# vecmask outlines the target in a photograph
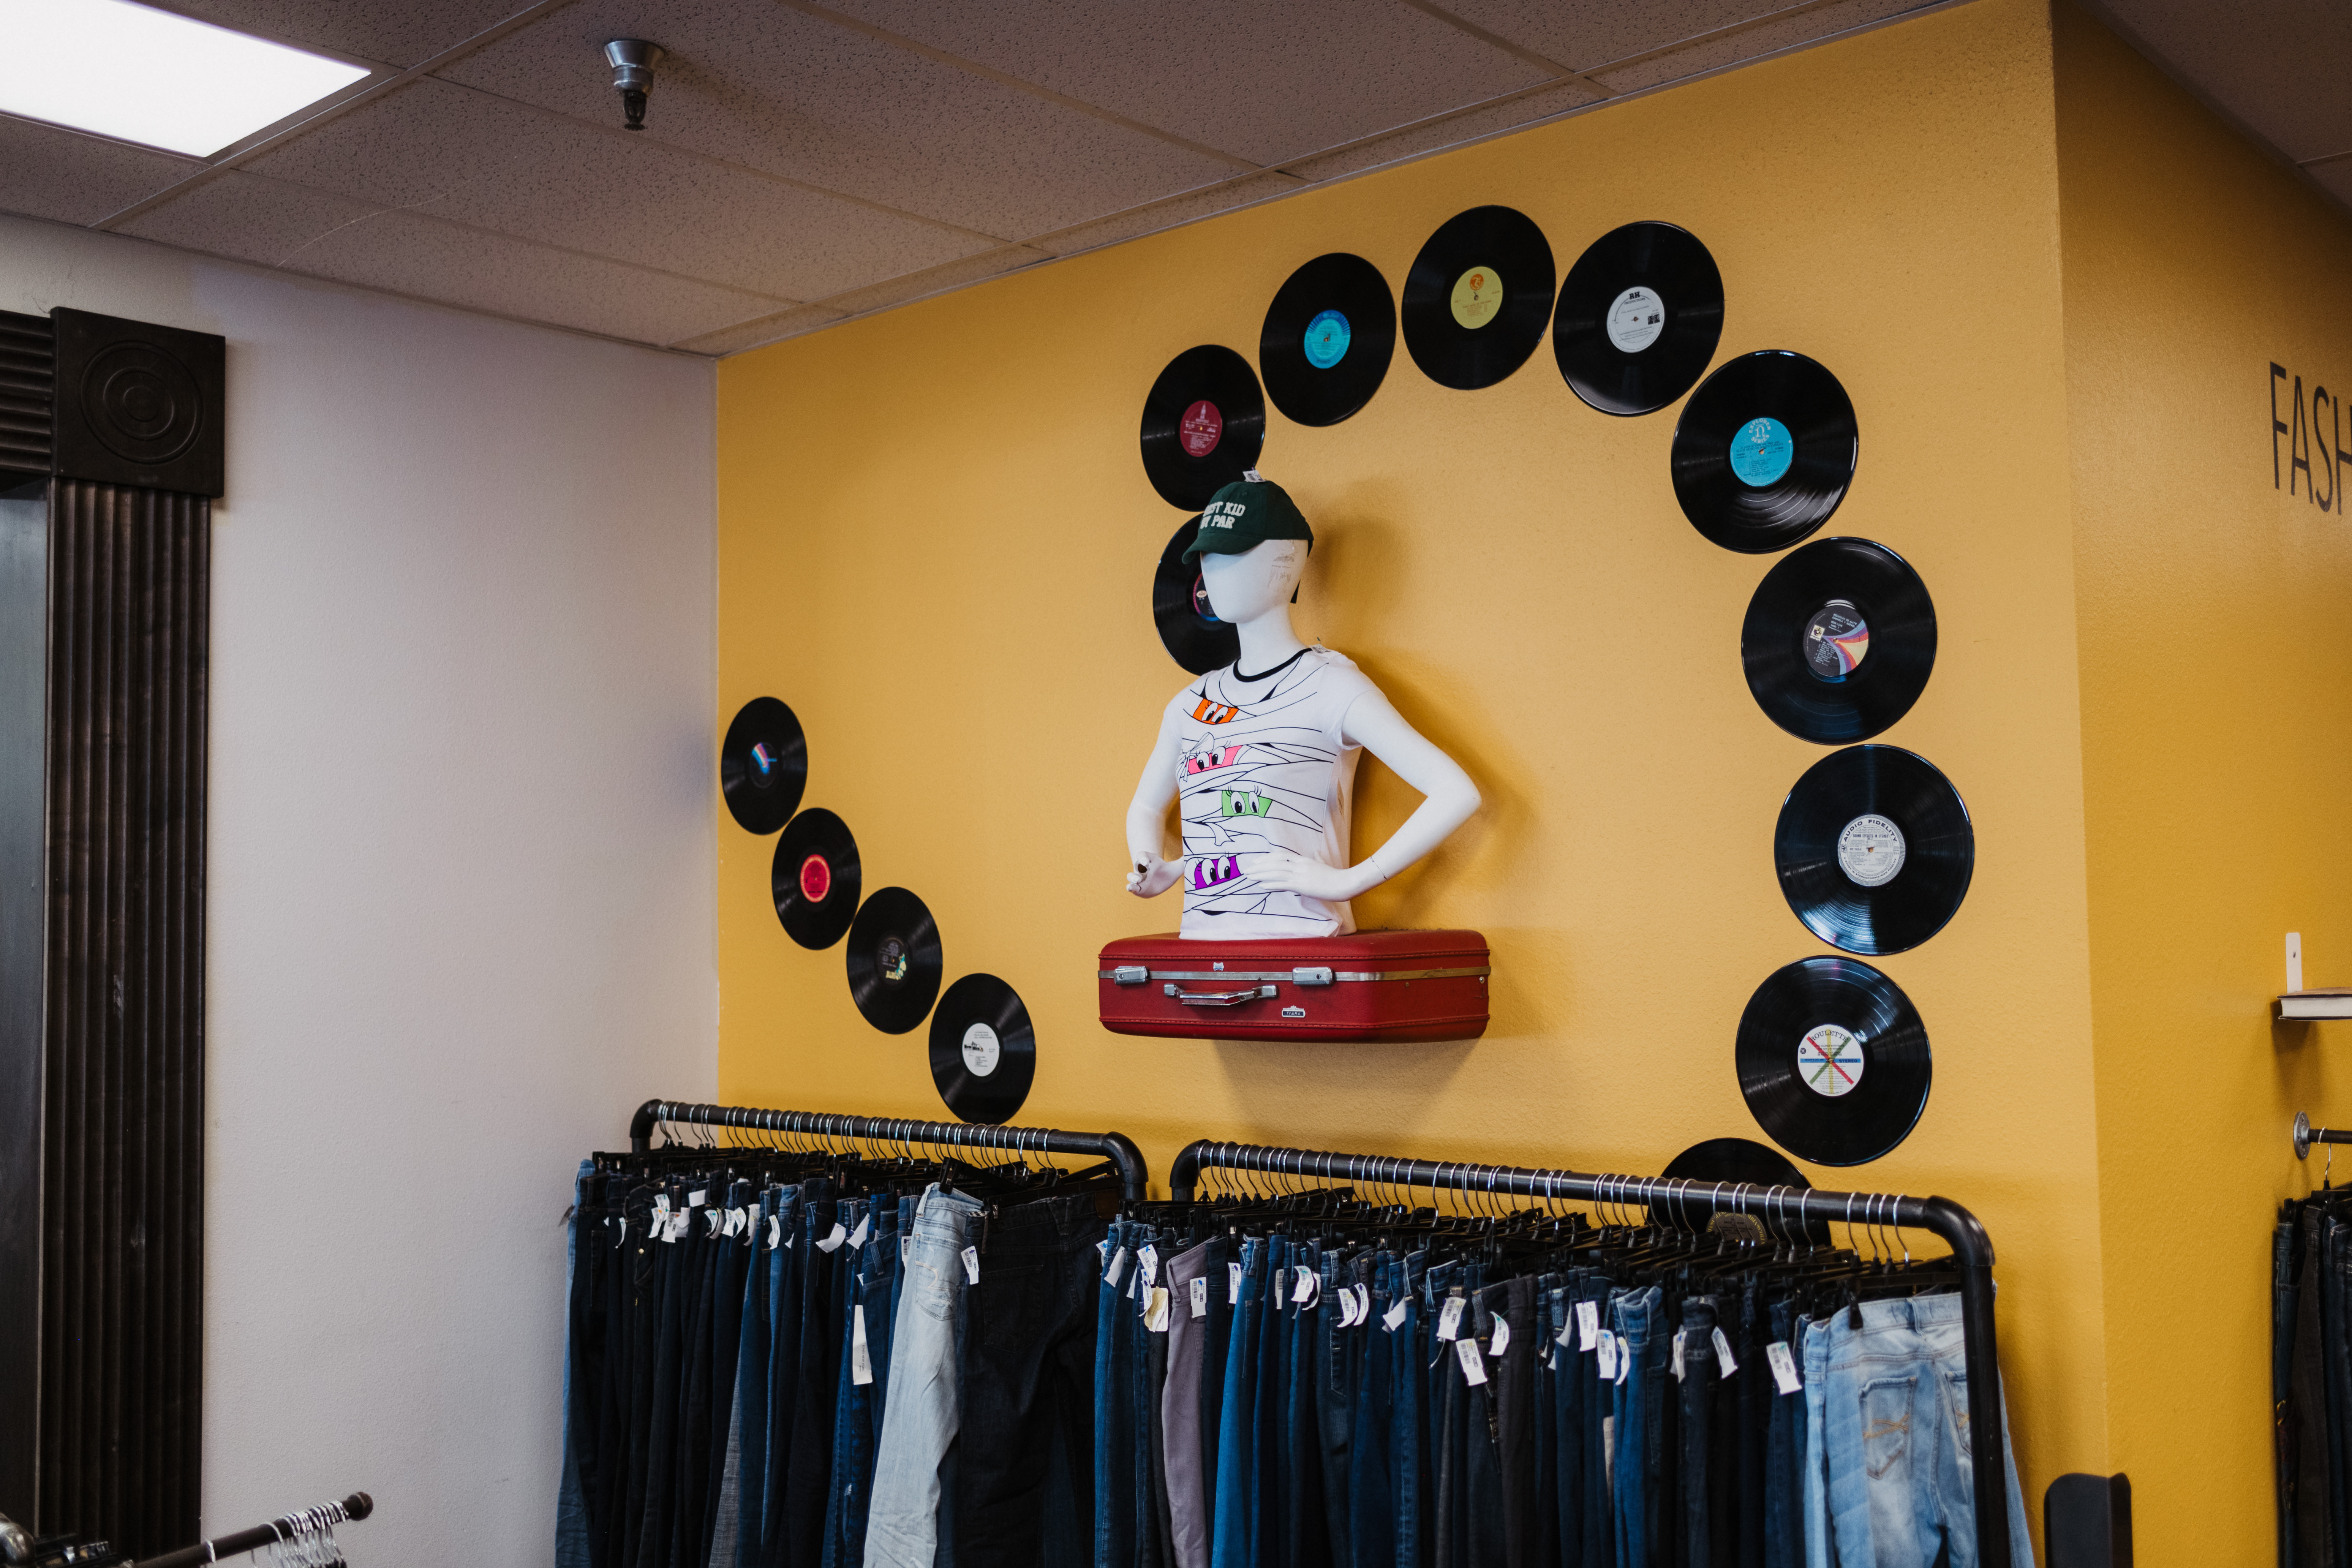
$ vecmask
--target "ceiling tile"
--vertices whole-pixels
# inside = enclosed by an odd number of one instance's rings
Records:
[[[86,136],[27,121],[0,116],[0,210],[79,224],[93,223],[134,204],[194,172],[202,164],[166,153]]]
[[[296,258],[306,246],[337,228],[376,212],[376,205],[230,171],[217,174],[123,225],[121,231],[209,254],[228,257],[273,268]]]
[[[1614,91],[1629,92],[1678,79],[1826,37],[1935,3],[1931,0],[1836,0],[1832,4],[1776,15],[1753,25],[1642,61],[1622,69],[1595,73],[1595,78]]]
[[[2219,5],[2213,0],[2104,0],[2093,9],[2103,9],[2182,77],[2297,163],[2352,150],[2352,29],[2343,0],[2267,0],[2258,5]]]
[[[1537,84],[1547,71],[1398,0],[1354,0],[1344,8],[1344,26],[1328,0],[1198,0],[1139,9],[1131,0],[1001,0],[983,5],[962,0],[831,0],[835,7],[868,23],[1190,140],[1265,163],[1279,163]]]
[[[426,79],[349,113],[247,165],[254,171],[547,243],[793,300],[810,300],[990,249],[987,240],[677,153],[624,132],[601,130],[470,89]]]
[[[1786,0],[1651,0],[1633,5],[1620,0],[1441,0],[1445,9],[1486,30],[1577,70],[1584,70],[1670,47],[1783,8]]]
[[[1033,239],[1031,244],[1063,257],[1170,227],[1234,207],[1306,189],[1307,182],[1284,173],[1268,171]]]
[[[724,355],[814,331],[844,319],[842,313],[819,305],[803,305],[668,345],[687,352],[715,355]]]
[[[1024,246],[1007,246],[941,266],[898,276],[876,284],[827,297],[823,303],[845,314],[867,312],[966,285],[1054,258],[1048,251]]]
[[[405,68],[431,58],[527,8],[530,0],[341,0],[322,5],[316,0],[167,0],[165,7],[222,26]]]
[[[1599,95],[1575,83],[1566,84],[1413,127],[1323,155],[1286,164],[1286,171],[1309,180],[1323,181],[1469,142],[1602,100]]]
[[[618,123],[621,110],[599,52],[607,38],[648,34],[670,52],[657,73],[645,136],[1006,239],[1020,238],[1210,183],[1232,173],[1232,166],[763,0],[672,4],[653,11],[638,0],[579,0],[457,63],[450,79],[589,120]]]

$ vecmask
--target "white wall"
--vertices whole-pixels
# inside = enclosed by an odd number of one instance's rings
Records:
[[[381,1512],[343,1535],[357,1564],[530,1564],[551,1557],[559,1444],[565,1209],[578,1157],[623,1143],[628,1110],[651,1094],[709,1099],[715,1079],[713,378],[709,363],[488,320],[56,226],[0,216],[0,309],[39,313],[59,304],[224,334],[228,342],[228,497],[215,511],[211,682],[205,1523],[224,1531],[357,1488],[373,1492]]]

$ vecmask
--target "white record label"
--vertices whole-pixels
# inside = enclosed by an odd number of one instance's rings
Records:
[[[1799,1077],[1809,1089],[1829,1098],[1840,1098],[1858,1086],[1865,1066],[1859,1038],[1841,1026],[1825,1023],[1808,1031],[1800,1041],[1797,1051]]]
[[[1611,342],[1623,353],[1638,353],[1652,346],[1663,333],[1664,309],[1661,297],[1648,288],[1635,287],[1618,294],[1605,316],[1605,329]]]
[[[961,1043],[961,1054],[967,1068],[976,1077],[985,1078],[994,1071],[1001,1060],[1001,1046],[996,1032],[986,1023],[973,1023],[965,1031]]]
[[[1906,844],[1901,831],[1891,820],[1874,814],[1866,814],[1852,819],[1839,834],[1836,851],[1840,868],[1849,879],[1860,887],[1877,888],[1890,882],[1901,871],[1906,857]]]

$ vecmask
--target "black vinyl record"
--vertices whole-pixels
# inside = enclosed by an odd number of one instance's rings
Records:
[[[793,818],[779,839],[772,866],[772,893],[780,922],[796,943],[814,951],[829,947],[847,931],[857,910],[861,889],[861,869],[856,842],[841,818],[824,808],[809,808]]]
[[[857,911],[846,945],[846,972],[853,1001],[868,1023],[886,1033],[903,1034],[918,1026],[931,1009],[942,982],[942,957],[938,931],[928,909],[916,895],[901,887],[886,887],[868,898]]]
[[[1962,799],[1938,769],[1908,751],[1887,745],[1858,745],[1825,756],[1801,776],[1784,802],[1775,831],[1774,850],[1780,887],[1793,912],[1820,939],[1848,952],[1893,954],[1916,946],[1939,931],[1957,911],[1966,895],[1973,868],[1973,829]]]
[[[1034,1076],[1035,1045],[1031,1019],[1017,992],[996,976],[975,973],[958,979],[940,998],[929,1026],[929,1058],[935,1083],[946,1105],[963,1121],[1002,1125],[1018,1113],[1031,1088]]]
[[[1650,1207],[1686,1228],[1724,1228],[1710,1224],[1717,1207],[1711,1199],[1717,1185],[1810,1190],[1810,1183],[1792,1163],[1776,1148],[1750,1140],[1727,1137],[1704,1141],[1683,1151],[1665,1167],[1661,1179],[1692,1184],[1686,1189]],[[1743,1214],[1756,1220],[1756,1239],[1793,1239],[1801,1236],[1825,1246],[1831,1239],[1826,1223],[1801,1219],[1790,1205],[1757,1194],[1748,1194],[1744,1207],[1724,1205],[1727,1213]]]
[[[1353,254],[1335,252],[1319,257],[1297,268],[1274,297],[1262,327],[1259,366],[1266,392],[1278,410],[1298,424],[1315,427],[1338,424],[1360,410],[1380,387],[1393,355],[1396,306],[1386,280],[1372,263]]]
[[[1763,350],[1728,361],[1706,380],[1686,404],[1673,437],[1671,460],[1674,489],[1685,515],[1703,535],[1727,549],[1753,553],[1772,552],[1800,542],[1822,526],[1836,510],[1851,484],[1858,458],[1858,432],[1852,401],[1830,371],[1802,354]]]
[[[1200,520],[1197,516],[1180,527],[1165,547],[1155,570],[1151,611],[1160,639],[1171,657],[1191,674],[1204,675],[1238,660],[1238,636],[1236,627],[1215,617],[1197,559],[1187,562],[1182,557],[1197,534]]]
[[[1147,396],[1139,433],[1144,469],[1157,492],[1171,504],[1192,512],[1202,511],[1218,489],[1255,468],[1264,445],[1265,419],[1264,397],[1255,374],[1243,355],[1221,345],[1202,344],[1177,355],[1159,375]]]
[[[1840,1166],[1865,1163],[1889,1152],[1907,1136],[1924,1110],[1930,1087],[1932,1062],[1927,1030],[1908,998],[1887,976],[1855,960],[1823,956],[1797,961],[1777,971],[1757,989],[1739,1019],[1736,1055],[1741,1091],[1760,1127],[1782,1148],[1814,1163]]]
[[[784,826],[799,805],[805,786],[806,761],[804,735],[795,716],[784,703],[772,697],[760,697],[745,704],[733,720],[722,743],[719,770],[722,794],[731,816],[744,830],[762,836]]]
[[[1911,709],[1928,680],[1936,655],[1937,630],[1933,604],[1918,574],[1895,552],[1866,539],[1837,537],[1808,542],[1772,566],[1753,595],[1741,630],[1741,653],[1748,684],[1763,711],[1783,729],[1807,741],[1837,745],[1864,740],[1887,730]]]
[[[1651,413],[1678,399],[1696,383],[1712,359],[1721,336],[1725,306],[1722,279],[1710,252],[1689,232],[1671,224],[1644,221],[1622,226],[1593,243],[1571,268],[1561,287],[1553,325],[1553,348],[1561,374],[1580,400],[1605,414],[1631,416]]]
[[[1553,309],[1556,276],[1551,250],[1539,227],[1525,215],[1504,205],[1486,205],[1460,213],[1435,230],[1416,257],[1404,286],[1402,316],[1406,345],[1414,362],[1431,379],[1450,387],[1470,391],[1500,383],[1523,364],[1539,342]]]

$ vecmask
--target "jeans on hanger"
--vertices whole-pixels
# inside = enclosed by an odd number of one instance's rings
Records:
[[[876,1196],[863,1205],[859,1224],[866,1232],[862,1244],[849,1247],[847,1307],[837,1393],[832,1486],[829,1493],[824,1568],[857,1568],[864,1559],[877,1443],[884,1421],[893,1331],[890,1306],[898,1273],[898,1201],[893,1196]],[[856,1345],[861,1333],[865,1342],[866,1382],[858,1382]]]
[[[1315,1369],[1316,1435],[1320,1463],[1325,1560],[1339,1568],[1351,1564],[1352,1512],[1349,1500],[1356,1401],[1362,1384],[1367,1325],[1360,1322],[1341,1327],[1342,1317],[1352,1317],[1353,1292],[1359,1282],[1369,1279],[1370,1259],[1361,1253],[1351,1258],[1336,1249],[1323,1255],[1315,1334]],[[1342,1310],[1343,1293],[1350,1307]]]
[[[1214,1241],[1204,1241],[1170,1258],[1164,1267],[1171,1297],[1166,1370],[1161,1396],[1162,1468],[1171,1518],[1171,1568],[1209,1568],[1211,1503],[1202,1458],[1203,1412],[1202,1387],[1207,1324],[1225,1286],[1222,1268],[1212,1272],[1211,1260],[1217,1248]],[[1202,1316],[1192,1315],[1192,1284],[1200,1281]]]
[[[1709,1568],[1715,1562],[1715,1530],[1722,1521],[1713,1510],[1710,1491],[1710,1442],[1719,1413],[1716,1408],[1719,1366],[1713,1336],[1717,1327],[1716,1301],[1701,1296],[1685,1300],[1681,1324],[1675,1337],[1680,1436],[1676,1509],[1679,1539],[1675,1560],[1688,1568]]]
[[[1763,1568],[1803,1568],[1802,1542],[1803,1508],[1800,1479],[1803,1447],[1802,1428],[1805,1405],[1803,1390],[1785,1394],[1779,1393],[1768,1365],[1763,1373],[1765,1394],[1769,1399],[1763,1526]],[[1801,1342],[1795,1331],[1795,1303],[1784,1300],[1770,1304],[1767,1342],[1785,1345],[1795,1362]],[[1759,1345],[1759,1359],[1769,1354]]]
[[[758,1493],[764,1480],[769,1355],[772,1341],[770,1287],[773,1272],[770,1262],[769,1221],[775,1212],[778,1188],[758,1193],[749,1204],[748,1247],[733,1395],[709,1563],[711,1568],[748,1568],[756,1563]],[[754,1523],[750,1533],[744,1529],[747,1517]]]
[[[724,1194],[722,1226],[710,1244],[714,1253],[709,1353],[709,1444],[697,1565],[711,1563],[727,1489],[726,1466],[736,1414],[736,1382],[740,1367],[746,1283],[751,1262],[750,1217],[742,1212],[757,1199],[749,1182],[735,1182]]]
[[[833,1197],[829,1181],[814,1177],[803,1184],[803,1225],[796,1249],[800,1254],[798,1352],[791,1415],[791,1437],[783,1464],[773,1472],[782,1483],[779,1553],[782,1568],[818,1568],[822,1562],[824,1515],[831,1488],[832,1430],[840,1366],[843,1266],[837,1259],[846,1242],[834,1235],[856,1222],[848,1203]]]
[[[1265,1287],[1258,1301],[1257,1374],[1253,1408],[1254,1465],[1249,1481],[1252,1496],[1250,1521],[1253,1568],[1288,1568],[1282,1556],[1287,1538],[1288,1428],[1285,1417],[1288,1404],[1291,1348],[1286,1310],[1296,1285],[1293,1266],[1294,1243],[1288,1236],[1267,1237],[1265,1251]]]
[[[902,1281],[890,1345],[885,1419],[878,1437],[863,1568],[933,1568],[938,1544],[941,1462],[957,1441],[961,1424],[961,1375],[956,1346],[958,1322],[963,1317],[970,1278],[963,1256],[984,1205],[933,1183],[917,1203],[898,1278]]]
[[[1825,1347],[1824,1450],[1836,1562],[1887,1568],[1975,1567],[1978,1560],[1967,1406],[1968,1379],[1958,1296],[1940,1295],[1864,1302],[1859,1330],[1842,1310],[1819,1328]],[[2003,1415],[2002,1441],[2013,1568],[2032,1568],[2030,1536]]]
[[[1202,1512],[1204,1542],[1213,1536],[1226,1363],[1233,1321],[1231,1268],[1239,1261],[1240,1238],[1222,1234],[1209,1238],[1201,1268],[1208,1286],[1205,1294],[1206,1316],[1200,1321],[1199,1429],[1201,1441]]]
[[[575,1194],[567,1242],[567,1331],[562,1402],[565,1423],[557,1504],[556,1568],[591,1568],[590,1530],[583,1468],[593,1468],[591,1424],[584,1405],[595,1385],[587,1372],[588,1339],[593,1330],[591,1269],[583,1265],[583,1250],[593,1247],[593,1231],[583,1246],[583,1230],[591,1226],[590,1212],[596,1173],[593,1160],[582,1160],[575,1174]]]
[[[1283,1503],[1276,1562],[1284,1568],[1329,1568],[1329,1541],[1325,1506],[1318,1385],[1322,1373],[1323,1261],[1320,1247],[1311,1239],[1297,1243],[1291,1253],[1292,1288],[1282,1303],[1286,1341],[1283,1399],[1279,1413],[1282,1436],[1277,1448]],[[1297,1300],[1303,1289],[1308,1300]]]
[[[1620,1568],[1650,1568],[1654,1529],[1653,1491],[1659,1415],[1657,1381],[1664,1373],[1662,1357],[1665,1340],[1663,1292],[1656,1285],[1622,1293],[1612,1304],[1612,1331],[1617,1336],[1618,1375],[1610,1396],[1613,1406],[1610,1448],[1617,1559]]]
[[[683,1360],[686,1258],[691,1245],[673,1240],[665,1224],[658,1238],[648,1238],[649,1302],[646,1315],[651,1323],[648,1419],[638,1430],[644,1433],[645,1460],[641,1502],[633,1523],[627,1561],[632,1568],[667,1568],[675,1507],[677,1439],[681,1402],[680,1375]],[[663,1191],[673,1211],[683,1206],[684,1190],[673,1183]]]
[[[1108,1234],[1090,1193],[1020,1202],[980,1226],[981,1279],[967,1290],[962,1416],[954,1468],[951,1547],[958,1568],[1073,1568],[1088,1561],[1093,1521],[1092,1390],[1102,1258],[1096,1247]]]
[[[1256,1447],[1255,1415],[1262,1296],[1267,1288],[1266,1238],[1244,1237],[1240,1244],[1238,1295],[1232,1303],[1213,1501],[1212,1552],[1213,1568],[1259,1568],[1255,1548]]]
[[[1108,1224],[1107,1266],[1096,1289],[1097,1317],[1093,1384],[1092,1465],[1094,1476],[1092,1531],[1094,1568],[1130,1568],[1138,1562],[1141,1538],[1150,1526],[1147,1442],[1140,1394],[1144,1357],[1145,1247],[1156,1246],[1151,1227],[1120,1219]]]
[[[1526,1275],[1487,1287],[1484,1296],[1490,1319],[1508,1324],[1506,1352],[1487,1359],[1489,1405],[1494,1415],[1491,1447],[1494,1458],[1496,1499],[1503,1560],[1513,1568],[1534,1568],[1541,1561],[1538,1542],[1546,1537],[1538,1521],[1544,1496],[1538,1483],[1538,1453],[1549,1460],[1548,1421],[1538,1419],[1539,1360],[1549,1342],[1545,1334],[1537,1279]]]
[[[1351,1413],[1352,1426],[1349,1449],[1347,1568],[1386,1568],[1399,1560],[1396,1456],[1402,1435],[1397,1405],[1396,1373],[1398,1345],[1411,1345],[1410,1329],[1392,1328],[1388,1320],[1402,1295],[1402,1265],[1391,1252],[1372,1254],[1363,1273],[1370,1311],[1364,1322],[1353,1331],[1360,1348]]]

